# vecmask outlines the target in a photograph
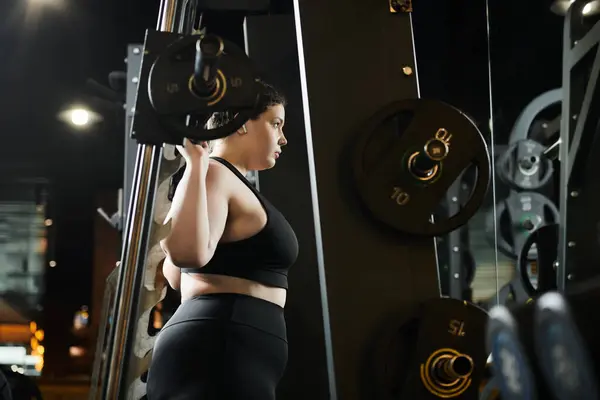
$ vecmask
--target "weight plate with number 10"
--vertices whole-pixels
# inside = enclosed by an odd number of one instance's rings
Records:
[[[359,132],[354,163],[354,172],[360,198],[375,218],[403,233],[422,236],[438,236],[454,230],[467,223],[484,201],[490,179],[490,161],[488,149],[482,134],[470,119],[459,110],[442,102],[430,100],[411,99],[391,103],[371,117]],[[455,180],[472,165],[476,168],[476,175],[470,197],[458,213],[446,219],[432,221],[432,215]]]

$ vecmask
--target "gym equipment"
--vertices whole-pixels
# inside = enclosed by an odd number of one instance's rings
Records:
[[[402,325],[419,305],[440,296],[434,239],[429,236],[400,235],[365,215],[353,169],[360,149],[355,139],[370,133],[362,125],[381,110],[399,102],[418,97],[416,68],[410,14],[390,10],[387,3],[371,3],[357,0],[309,1],[295,1],[294,20],[287,26],[297,34],[298,63],[278,30],[284,22],[264,16],[247,18],[249,54],[260,70],[275,78],[286,94],[292,93],[286,113],[287,136],[297,138],[277,167],[260,178],[260,190],[269,198],[277,199],[285,216],[296,229],[303,248],[297,264],[302,273],[295,276],[294,286],[302,285],[302,292],[290,290],[286,313],[291,343],[302,343],[302,350],[290,345],[290,367],[278,390],[278,399],[348,400],[375,399],[380,386],[373,376],[372,351],[386,341],[377,339],[379,331],[394,332],[394,326]],[[418,222],[427,224],[447,189],[448,185],[428,211],[423,204],[424,218]],[[402,384],[405,391],[425,390],[419,377]],[[416,141],[403,149],[396,146],[400,157],[414,144],[417,152],[422,151],[425,141],[417,134]],[[453,182],[463,170],[456,171],[451,180],[442,160],[442,176],[429,186],[441,184],[445,178]],[[423,115],[424,118],[437,120],[440,125],[425,135],[434,135],[440,127],[448,127],[441,115]],[[454,134],[450,151],[462,152],[459,136],[469,132],[449,132]],[[409,131],[384,125],[392,131],[394,140],[403,141]],[[357,62],[356,49],[368,49],[366,62]],[[462,122],[471,132],[476,131],[466,120]],[[452,108],[454,118],[465,118],[461,114]],[[274,53],[272,48],[283,49],[284,55]],[[402,170],[408,178],[415,179],[410,171]],[[426,391],[425,399],[437,397]],[[365,14],[371,16],[366,27],[364,18]],[[402,159],[397,159],[398,169],[402,169]],[[297,365],[299,360],[307,360],[305,365]],[[415,347],[415,342],[406,342],[409,347]],[[339,32],[344,32],[344,38],[340,41]],[[466,147],[473,149],[472,140]]]
[[[529,190],[534,191],[543,187],[551,180],[554,171],[552,161],[546,155],[547,146],[531,138],[533,128],[541,113],[554,105],[560,104],[563,95],[561,89],[555,89],[544,93],[537,97],[528,104],[518,117],[509,136],[508,147],[498,159],[497,164],[498,175],[507,185],[516,190]],[[537,140],[549,139],[545,137]]]
[[[548,224],[540,227],[531,233],[524,242],[517,264],[517,270],[524,288],[530,297],[536,297],[540,294],[557,289],[556,284],[556,269],[555,265],[557,258],[559,228],[557,224]],[[531,255],[534,244],[536,257],[533,261]],[[534,274],[530,274],[531,264],[535,266]],[[536,284],[532,283],[532,275],[536,275]]]
[[[553,163],[545,154],[547,148],[541,144],[530,139],[524,139],[510,144],[505,152],[499,157],[497,171],[500,178],[507,184],[513,188],[519,190],[536,190],[546,185],[552,178],[554,172]]]
[[[531,383],[536,387],[540,399],[599,399],[597,384],[600,378],[597,359],[600,353],[600,348],[597,344],[598,328],[600,321],[598,313],[590,312],[590,304],[597,304],[600,300],[600,281],[596,279],[583,283],[572,283],[564,295],[556,292],[549,292],[539,297],[534,303],[516,306],[511,311],[518,330],[519,340],[527,358],[533,374]]]
[[[365,372],[376,383],[374,387],[376,391],[370,398],[381,399],[426,399],[445,398],[476,399],[484,373],[487,357],[484,339],[487,313],[480,308],[463,301],[447,298],[441,298],[428,301],[418,308],[410,318],[399,323],[386,323],[378,340],[374,341],[374,348],[372,364]]]
[[[599,393],[596,378],[593,373],[593,365],[590,359],[588,349],[574,324],[564,298],[555,291],[541,296],[535,304],[534,320],[535,350],[538,365],[549,388],[557,400],[584,399],[599,399]]]
[[[552,201],[540,193],[532,192],[516,192],[512,191],[506,199],[496,205],[496,213],[497,223],[494,225],[494,214],[491,210],[486,217],[486,236],[492,244],[494,241],[494,228],[497,227],[498,233],[497,237],[498,245],[498,250],[510,258],[516,259],[520,253],[524,243],[532,231],[541,226],[558,222],[559,216],[559,211]]]
[[[472,295],[471,285],[475,275],[476,267],[476,263],[472,253],[467,245],[456,248],[451,247],[449,243],[440,240],[437,247],[438,251],[438,261],[440,268],[440,277],[441,291],[442,295],[461,300],[471,301]]]
[[[131,123],[131,134],[138,143],[131,183],[131,193],[124,233],[120,269],[112,312],[109,317],[112,321],[107,339],[104,364],[100,373],[106,370],[106,376],[98,380],[103,387],[97,392],[98,398],[107,399],[129,398],[139,400],[145,395],[145,383],[141,380],[155,339],[148,330],[149,315],[153,307],[165,297],[165,280],[156,279],[156,271],[162,259],[159,241],[166,235],[163,220],[154,216],[156,192],[160,182],[164,182],[179,168],[180,160],[174,155],[173,146],[162,146],[166,144],[180,144],[185,134],[201,140],[224,136],[225,132],[206,130],[202,125],[213,111],[222,110],[226,106],[239,107],[236,112],[244,112],[253,107],[256,94],[254,72],[238,69],[249,65],[246,55],[234,46],[220,38],[205,34],[193,37],[183,35],[192,33],[197,10],[207,5],[199,1],[178,3],[172,0],[163,0],[156,32],[148,31],[143,48],[133,48],[141,57],[142,66],[134,77],[137,84],[134,104],[127,104],[128,110],[135,109]],[[165,63],[177,68],[171,81],[164,74]],[[225,2],[212,5],[222,10],[227,8]],[[237,118],[231,128],[242,125]],[[162,103],[168,98],[172,108]],[[186,98],[193,103],[180,104]],[[176,30],[179,25],[179,34],[168,33]],[[191,100],[192,92],[199,97]],[[131,93],[127,93],[127,99],[131,99]]]
[[[89,400],[100,399],[99,389],[102,384],[103,377],[107,375],[107,366],[106,359],[108,355],[106,352],[108,341],[107,334],[110,329],[111,322],[109,317],[115,311],[110,309],[114,305],[119,268],[117,267],[109,274],[105,281],[105,286],[103,299],[103,303],[99,320],[100,324],[96,341],[95,357],[92,370],[90,387]]]
[[[489,379],[480,391],[479,398],[478,400],[499,400],[500,398],[499,383],[497,378],[491,377],[493,378]]]
[[[598,265],[600,265],[600,248],[598,244],[598,228],[597,223],[600,219],[597,195],[600,191],[600,181],[597,174],[600,149],[600,143],[597,139],[597,130],[600,119],[600,86],[598,82],[600,71],[600,65],[597,53],[600,40],[600,22],[581,17],[586,2],[577,1],[572,3],[565,19],[563,39],[563,82],[564,98],[562,104],[562,115],[567,117],[562,118],[560,153],[560,196],[558,202],[561,209],[558,264],[557,268],[558,290],[562,292],[570,285],[583,282],[598,276]]]
[[[559,105],[563,98],[563,93],[562,89],[558,88],[543,93],[531,101],[523,110],[517,119],[510,134],[509,143],[512,143],[527,139],[531,131],[542,112],[554,105]]]
[[[507,306],[517,304],[526,304],[533,300],[531,296],[526,290],[521,276],[517,276],[500,288],[497,294],[491,297],[486,303],[485,308],[490,309],[495,306],[500,305]]]
[[[469,227],[467,224],[442,236],[436,238],[436,245],[441,293],[444,296],[462,300],[471,301],[473,291],[471,287],[475,275],[476,263],[471,251]],[[440,203],[440,207],[433,213],[436,218],[447,218],[460,212],[465,202],[470,198],[472,182],[476,174],[468,174],[464,173],[449,187],[444,200]]]
[[[323,345],[315,348],[320,365],[301,371],[316,381],[308,396],[292,384],[288,386],[289,399],[296,398],[357,400],[362,398],[377,399],[363,394],[377,389],[373,381],[367,381],[363,373],[372,347],[380,344],[375,332],[391,327],[387,323],[405,320],[413,309],[440,296],[434,242],[430,228],[423,237],[407,237],[403,240],[382,230],[361,214],[352,178],[352,136],[358,126],[376,111],[418,95],[410,14],[391,9],[384,2],[380,7],[357,0],[310,1],[294,1],[300,70],[295,83],[302,88],[294,103],[304,105],[289,111],[288,127],[295,110],[298,119],[306,122],[305,131],[308,157],[295,157],[293,169],[307,172],[310,177],[310,190],[302,192],[278,182],[279,190],[285,191],[294,209],[288,214],[292,224],[308,221],[309,225],[305,235],[316,242],[298,269],[318,280],[320,301],[308,302],[306,293],[299,294],[294,305],[291,296],[287,312],[297,308],[319,320],[318,324],[303,328],[308,335],[296,334],[295,348],[323,340]],[[152,65],[164,54],[176,54],[185,47],[189,54],[170,64],[192,77],[195,54],[192,41],[176,35],[149,33],[144,48],[132,132],[139,143],[121,265],[106,363],[109,373],[101,398],[142,398],[144,393],[142,375],[150,359],[153,337],[148,334],[148,311],[160,300],[163,287],[153,281],[159,263],[157,245],[165,233],[160,216],[167,196],[157,197],[156,193],[180,166],[178,158],[167,156],[172,146],[162,147],[163,143],[179,144],[183,135],[204,139],[221,135],[198,127],[209,113],[222,106],[195,99],[199,106],[196,117],[183,124],[187,108],[169,109],[169,114],[159,114],[163,105],[146,91],[153,78]],[[426,119],[436,119],[441,125],[421,135],[403,135],[399,140],[418,139],[405,175],[429,185],[421,191],[436,188],[430,195],[441,199],[448,187],[470,163],[478,168],[477,188],[462,216],[450,219],[445,228],[464,223],[484,195],[489,179],[489,157],[480,133],[459,111],[436,102],[414,102],[417,108],[413,127],[427,127]],[[403,383],[405,393],[423,392],[423,399],[440,397],[430,392],[440,390],[439,383],[451,377],[466,386],[465,358],[456,358],[454,353],[438,353],[444,362],[435,364],[435,378],[431,378],[431,359],[424,379],[417,375]],[[468,350],[482,337],[483,327],[479,313],[464,313],[449,327],[461,339],[438,338],[441,344]],[[173,31],[180,2],[164,0],[158,30]],[[177,84],[161,91],[161,96],[189,96],[189,85],[182,89],[183,77],[177,73]],[[424,151],[440,159],[439,150],[446,153],[437,165],[437,174],[427,172]],[[477,388],[478,354],[469,355],[474,363],[470,384],[461,397]],[[415,360],[426,363],[430,346],[423,341]],[[369,48],[368,62],[356,62],[356,48]],[[301,313],[289,320],[290,337],[303,321]],[[376,29],[354,29],[362,24],[367,10]],[[428,324],[444,320],[427,318],[428,311],[423,314],[422,332],[437,332],[427,330]],[[267,48],[274,39],[276,33],[259,39]],[[425,224],[435,208],[436,203],[428,210],[422,206]],[[346,32],[344,40],[327,32]],[[248,39],[248,46],[254,58],[256,46]],[[373,77],[382,84],[375,85],[372,79],[356,79],[357,76]],[[423,149],[427,140],[437,133],[439,137]],[[434,115],[423,113],[425,105],[430,105]],[[273,59],[273,46],[266,56]],[[265,185],[260,190],[270,197]],[[431,387],[425,390],[423,379]],[[366,250],[349,252],[349,248]],[[444,136],[441,127],[449,129]]]
[[[237,130],[249,119],[259,94],[256,83],[258,77],[250,60],[244,51],[231,42],[215,35],[203,35],[183,36],[178,34],[148,30],[146,36],[138,87],[147,89],[138,90],[135,107],[137,116],[133,119],[132,135],[139,143],[159,145],[163,143],[174,144],[181,144],[183,138],[189,138],[195,141],[208,141],[228,136]],[[204,126],[212,113],[219,111],[227,111],[235,115],[231,122],[223,126],[211,129]]]
[[[466,225],[443,236],[436,238],[436,245],[441,292],[442,296],[463,300],[472,301],[472,296],[471,284],[474,278],[476,264],[469,245],[469,227]],[[453,183],[447,192],[445,200],[441,204],[441,211],[434,214],[444,219],[459,212],[463,204],[470,196],[470,178],[464,174]]]
[[[504,285],[487,303],[486,308],[490,308],[497,305],[506,305],[525,304],[531,302],[541,294],[556,289],[556,278],[555,265],[557,253],[558,225],[554,224],[540,226],[527,236],[522,246],[517,262],[517,275],[509,282]]]
[[[520,342],[517,324],[509,310],[503,306],[497,306],[490,309],[486,335],[487,350],[491,353],[494,375],[503,400],[537,400],[537,392],[529,360]]]
[[[360,135],[357,141],[354,171],[359,195],[366,206],[377,220],[405,234],[424,236],[437,236],[450,232],[467,223],[484,201],[490,180],[489,155],[484,138],[472,121],[457,109],[439,101],[412,99],[391,103],[372,116],[360,130]],[[477,168],[477,175],[471,196],[458,213],[444,220],[431,220],[431,215],[456,179],[472,164]]]

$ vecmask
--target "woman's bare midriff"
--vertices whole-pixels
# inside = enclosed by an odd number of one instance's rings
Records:
[[[182,302],[199,295],[221,293],[233,293],[246,295],[268,301],[277,305],[283,308],[286,302],[287,290],[282,288],[273,287],[264,285],[257,282],[241,278],[221,275],[209,274],[195,274],[181,273],[180,289],[182,298]]]

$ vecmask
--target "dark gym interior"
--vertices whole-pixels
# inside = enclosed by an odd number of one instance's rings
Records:
[[[600,373],[596,301],[600,301],[600,221],[597,171],[600,98],[600,0],[459,1],[363,0],[10,0],[2,1],[0,123],[5,144],[0,147],[0,399],[147,400],[146,381],[156,338],[181,304],[181,294],[163,276],[164,250],[159,242],[169,233],[164,221],[173,199],[166,194],[183,161],[176,147],[186,139],[218,141],[239,129],[256,96],[253,80],[265,79],[286,94],[285,149],[273,170],[248,172],[247,181],[274,204],[294,229],[300,250],[290,273],[285,312],[289,350],[286,370],[277,387],[277,400],[597,399]],[[228,132],[188,122],[223,110],[237,113]],[[201,77],[198,60],[211,60],[202,40],[223,46],[202,77],[209,98],[192,91]]]

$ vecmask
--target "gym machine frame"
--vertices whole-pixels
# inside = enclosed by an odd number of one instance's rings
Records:
[[[588,2],[576,0],[570,7],[565,18],[563,36],[563,94],[559,151],[560,169],[560,220],[558,226],[547,226],[549,231],[546,243],[551,247],[552,238],[558,237],[557,254],[544,247],[544,239],[538,249],[540,256],[555,257],[556,275],[543,277],[556,283],[558,291],[566,294],[565,299],[557,293],[544,294],[531,305],[521,305],[510,311],[496,310],[488,325],[488,348],[494,348],[495,380],[504,381],[502,395],[521,397],[525,392],[530,397],[572,399],[598,397],[598,350],[597,341],[598,313],[589,313],[589,305],[597,303],[600,295],[597,267],[599,259],[598,248],[598,194],[600,190],[596,168],[587,165],[594,162],[600,150],[597,132],[600,119],[600,86],[597,81],[600,74],[600,22],[586,23],[583,11]],[[507,357],[495,357],[503,352]],[[548,269],[548,262],[541,268]],[[504,344],[500,344],[500,334]]]
[[[594,167],[589,166],[600,152],[600,143],[597,138],[598,123],[600,119],[600,87],[598,80],[600,73],[600,21],[590,28],[582,16],[586,1],[575,1],[570,7],[566,16],[563,35],[563,94],[560,148],[559,158],[561,163],[559,204],[560,208],[558,260],[556,264],[558,290],[564,292],[574,281],[581,282],[599,275],[596,271],[600,256],[597,243],[598,230],[594,222],[600,219],[597,202],[597,198],[600,188]]]
[[[458,300],[441,299],[434,238],[462,227],[481,205],[489,183],[489,154],[483,137],[469,118],[439,102],[419,99],[410,1],[387,2],[295,0],[294,4],[304,111],[317,242],[329,384],[329,399],[446,398],[475,398],[480,369],[487,357],[477,352],[479,327],[483,332],[485,313]],[[478,166],[478,172],[470,199],[454,218],[431,221],[431,215],[453,182],[470,165]],[[453,383],[430,379],[429,371],[435,368],[439,356],[457,360],[466,354],[473,354],[473,371],[473,380],[445,378]],[[458,132],[449,157],[465,154],[460,165],[436,155],[447,153],[437,143],[436,151],[426,148],[430,140],[444,142],[448,132]],[[419,334],[414,337],[410,334],[413,312],[417,314]],[[472,329],[466,341],[460,326],[467,318]],[[365,49],[366,61],[356,57],[356,49]],[[369,15],[369,27],[365,26],[364,15]],[[444,174],[437,175],[439,166],[444,168]],[[344,32],[344,40],[338,40],[340,32]]]
[[[180,166],[180,158],[175,156],[173,145],[182,143],[184,136],[193,140],[213,140],[238,129],[247,118],[257,96],[254,71],[245,54],[235,44],[211,35],[200,35],[195,26],[199,9],[264,11],[269,1],[256,1],[250,5],[242,1],[230,1],[227,5],[202,1],[202,8],[198,0],[162,0],[156,32],[148,30],[142,53],[142,64],[140,70],[131,126],[131,136],[138,142],[131,194],[123,240],[120,271],[107,346],[106,362],[108,375],[102,383],[101,399],[141,398],[145,391],[141,376],[155,337],[150,335],[146,328],[154,305],[163,299],[166,293],[165,283],[156,283],[156,272],[159,267],[158,253],[163,254],[158,242],[168,227],[163,227],[157,206],[164,208],[164,202],[157,202],[156,194]],[[225,127],[207,130],[203,123],[214,111],[234,109],[237,116]],[[190,59],[190,50],[194,51],[195,58]],[[180,90],[185,84],[190,90]]]
[[[138,143],[132,185],[132,189],[124,233],[119,277],[117,285],[114,309],[114,317],[109,336],[107,351],[107,379],[102,384],[102,399],[122,399],[127,388],[127,374],[135,331],[138,306],[145,266],[152,217],[160,167],[163,154],[163,146]],[[178,0],[161,0],[157,30],[171,32],[176,29]]]
[[[466,223],[483,202],[489,181],[489,156],[484,138],[473,123],[457,109],[439,102],[414,99],[418,92],[409,10],[402,1],[377,4],[377,18],[386,25],[386,36],[400,32],[404,51],[398,51],[391,59],[386,48],[377,48],[372,55],[372,62],[362,65],[361,71],[372,74],[378,70],[378,63],[395,62],[380,98],[364,97],[347,105],[361,113],[341,123],[332,119],[324,119],[314,108],[331,104],[332,96],[343,96],[349,87],[332,91],[330,86],[316,84],[316,70],[335,77],[333,84],[338,85],[355,72],[350,67],[342,73],[331,65],[323,71],[317,54],[323,43],[315,23],[327,18],[322,2],[295,2],[297,37],[301,61],[303,91],[305,111],[311,145],[309,161],[316,205],[325,212],[315,217],[319,251],[319,271],[323,294],[322,298],[329,369],[330,398],[344,397],[355,398],[363,391],[389,391],[397,387],[396,382],[357,382],[355,376],[363,366],[359,359],[364,346],[378,346],[369,356],[379,368],[374,380],[386,380],[382,370],[384,363],[393,362],[385,348],[388,341],[407,347],[416,342],[416,353],[410,357],[413,374],[402,389],[408,395],[436,396],[439,391],[457,397],[467,390],[472,394],[478,391],[470,376],[477,380],[486,357],[478,340],[482,335],[484,313],[460,301],[439,300],[439,283],[433,236],[446,233]],[[103,399],[124,399],[133,358],[135,332],[142,327],[138,318],[143,283],[148,281],[148,249],[155,244],[150,239],[160,175],[165,174],[162,143],[177,144],[162,138],[156,129],[139,141],[121,263],[107,363],[109,375],[103,390]],[[406,153],[407,169],[401,177],[415,199],[406,207],[409,193],[401,190],[393,198],[394,218],[378,215],[389,228],[406,233],[406,241],[390,240],[382,226],[369,219],[349,219],[357,210],[344,207],[345,198],[335,193],[340,182],[334,172],[339,168],[330,154],[329,143],[338,148],[347,145],[347,135],[362,118],[368,118],[361,141],[368,141],[388,117],[410,109],[416,114],[411,130],[394,149]],[[429,220],[432,210],[418,200],[435,198],[429,190],[435,182],[439,197],[467,162],[477,165],[479,180],[462,212],[443,223]],[[152,57],[157,57],[170,40],[167,34],[149,31],[144,49],[150,61],[142,64],[135,116],[147,114],[134,120],[132,132],[146,135],[144,128],[151,128],[160,118],[150,112],[145,85]],[[356,276],[352,279],[344,279],[349,267],[358,268],[369,263],[386,274],[385,285],[378,284],[379,294],[369,299],[348,299],[349,290],[369,289],[372,282]],[[398,318],[411,318],[414,311],[422,313],[422,330],[444,332],[436,341],[410,339],[402,344],[396,336]],[[183,2],[181,10],[177,1],[162,0],[158,31],[173,32],[180,18],[179,31],[186,30],[182,15],[197,2]],[[357,148],[355,172],[359,191],[373,214],[382,211],[372,204],[378,200],[369,196],[370,185],[383,183],[375,179],[365,179],[370,172],[357,162],[368,153],[366,148]],[[180,93],[181,81],[172,85],[170,66],[163,63],[160,76],[159,95]],[[361,315],[363,322],[349,333],[342,322],[356,315],[352,300],[378,312]],[[397,279],[405,270],[397,268],[400,260],[419,266],[404,283],[410,285],[410,290],[398,290]],[[374,250],[374,254],[348,254],[346,246],[340,247],[340,238]],[[345,57],[354,57],[355,40],[349,39],[335,56],[335,63],[343,63]],[[363,45],[378,43],[384,32],[355,33]],[[390,324],[376,343],[371,343],[383,323],[389,320]],[[472,322],[470,338],[466,340],[463,319]],[[310,129],[330,132],[317,139],[311,136]],[[180,103],[162,114],[175,113],[186,107]],[[436,114],[445,125],[441,128],[437,122],[425,116]],[[325,11],[338,14],[341,10],[328,3]],[[338,29],[353,21],[339,18],[337,22]],[[386,41],[388,49],[398,50],[398,42]],[[388,188],[374,187],[382,193],[389,202]],[[244,121],[247,117],[242,109],[234,121]],[[335,112],[347,114],[341,100]],[[307,90],[317,99],[309,107]],[[449,389],[438,383],[449,379],[453,387]],[[360,13],[352,12],[352,4],[345,11],[359,19]],[[354,0],[354,8],[365,7],[364,3]],[[170,127],[178,122],[167,118],[165,124]],[[410,214],[414,207],[419,207],[420,215]],[[445,175],[438,174],[444,159]],[[326,285],[324,259],[328,261]],[[416,375],[420,364],[425,375]],[[154,75],[160,58],[155,58]],[[370,119],[367,114],[379,109]],[[317,180],[315,169],[323,176]],[[453,152],[448,149],[452,137]]]
[[[106,364],[104,355],[106,347],[107,334],[110,330],[110,316],[113,312],[112,306],[115,301],[115,298],[119,268],[115,268],[105,280],[105,286],[102,309],[101,313],[98,337],[96,341],[96,357],[94,361],[91,381],[89,399],[92,400],[97,398],[99,389],[101,385],[101,377],[106,376]]]

